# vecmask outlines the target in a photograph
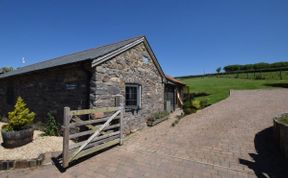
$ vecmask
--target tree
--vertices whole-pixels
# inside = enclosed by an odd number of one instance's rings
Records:
[[[3,67],[1,68],[0,69],[0,74],[6,73],[14,70],[14,68],[12,67]]]
[[[260,70],[263,69],[261,70],[265,69],[269,69],[271,67],[270,64],[262,62],[261,63],[257,63],[253,64],[254,71],[255,70]]]
[[[216,70],[217,73],[219,74],[221,72],[222,68],[220,67],[219,66]]]
[[[13,111],[8,113],[8,126],[13,130],[19,130],[23,129],[23,127],[27,126],[32,123],[35,117],[35,113],[30,111],[26,106],[26,105],[24,101],[21,97],[18,97],[18,98]]]
[[[223,68],[225,72],[235,72],[240,70],[241,65],[229,65],[227,66],[226,66]]]
[[[288,62],[286,62],[282,61],[282,62],[269,63],[265,63],[263,62],[251,64],[237,65],[230,65],[226,66],[223,68],[225,72],[248,72],[253,71],[251,72],[266,70],[274,70],[288,68]]]

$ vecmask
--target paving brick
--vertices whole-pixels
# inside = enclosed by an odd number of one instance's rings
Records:
[[[33,170],[29,169],[24,170],[0,171],[0,177],[40,177],[44,175],[48,177],[120,177],[154,177],[165,178],[169,177],[192,178],[227,178],[238,177],[245,178],[256,177],[260,175],[272,177],[288,177],[281,156],[274,152],[272,146],[266,151],[267,141],[269,145],[269,129],[272,125],[272,118],[276,115],[283,112],[287,112],[288,98],[288,90],[281,89],[269,90],[233,91],[229,98],[194,114],[184,117],[180,121],[175,127],[170,127],[174,120],[170,119],[151,128],[144,129],[136,133],[122,145],[106,151],[70,168],[64,173],[59,172],[54,166],[44,166]],[[260,173],[256,176],[255,172]]]

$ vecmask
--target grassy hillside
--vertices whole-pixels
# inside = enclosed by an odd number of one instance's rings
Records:
[[[209,96],[207,96],[199,97],[199,99],[203,98],[207,99],[209,104],[213,104],[219,101],[224,99],[229,96],[229,90],[232,89],[242,90],[245,89],[258,89],[276,87],[284,87],[288,88],[288,80],[253,80],[229,78],[206,77],[205,77],[203,78],[194,78],[180,79],[190,88],[190,92],[205,92],[209,94]]]

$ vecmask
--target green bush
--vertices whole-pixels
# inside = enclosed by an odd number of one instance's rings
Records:
[[[205,107],[209,106],[208,101],[207,99],[201,99],[200,102],[201,108],[205,108]]]
[[[286,116],[281,118],[281,119],[278,120],[283,123],[288,124],[288,116],[286,114]]]
[[[200,99],[202,100],[196,99],[194,99],[190,101],[188,100],[185,101],[183,106],[183,110],[186,115],[194,113],[198,110],[206,107],[209,105],[208,102],[208,100],[206,99]]]
[[[19,98],[18,96],[17,101],[14,107],[14,111],[8,113],[8,124],[2,128],[8,131],[16,130],[20,130],[23,129],[31,124],[32,124],[33,121],[35,117],[35,113],[30,111],[26,106],[25,102],[24,101],[20,96]]]
[[[59,133],[59,126],[55,119],[53,115],[49,112],[47,115],[48,119],[48,121],[44,130],[44,136],[57,136],[61,135]]]
[[[191,114],[196,112],[196,110],[191,101],[187,100],[188,101],[185,101],[183,106],[183,110],[186,115]]]
[[[192,106],[192,105],[191,101],[187,100],[184,102],[183,108],[185,109],[186,108],[191,108]]]
[[[200,100],[195,100],[197,99],[193,100],[192,101],[192,107],[198,110],[201,109],[201,104]]]
[[[184,113],[187,115],[191,114],[196,112],[196,109],[194,108],[183,108]]]

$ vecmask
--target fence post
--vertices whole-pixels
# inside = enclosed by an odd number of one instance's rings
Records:
[[[64,107],[64,119],[63,123],[64,127],[63,138],[63,166],[64,168],[68,167],[69,163],[69,125],[71,116],[70,115],[70,108],[68,107]]]
[[[124,111],[124,98],[121,94],[120,99],[120,106],[121,110],[120,117],[120,145],[124,144],[123,143],[123,125]]]

